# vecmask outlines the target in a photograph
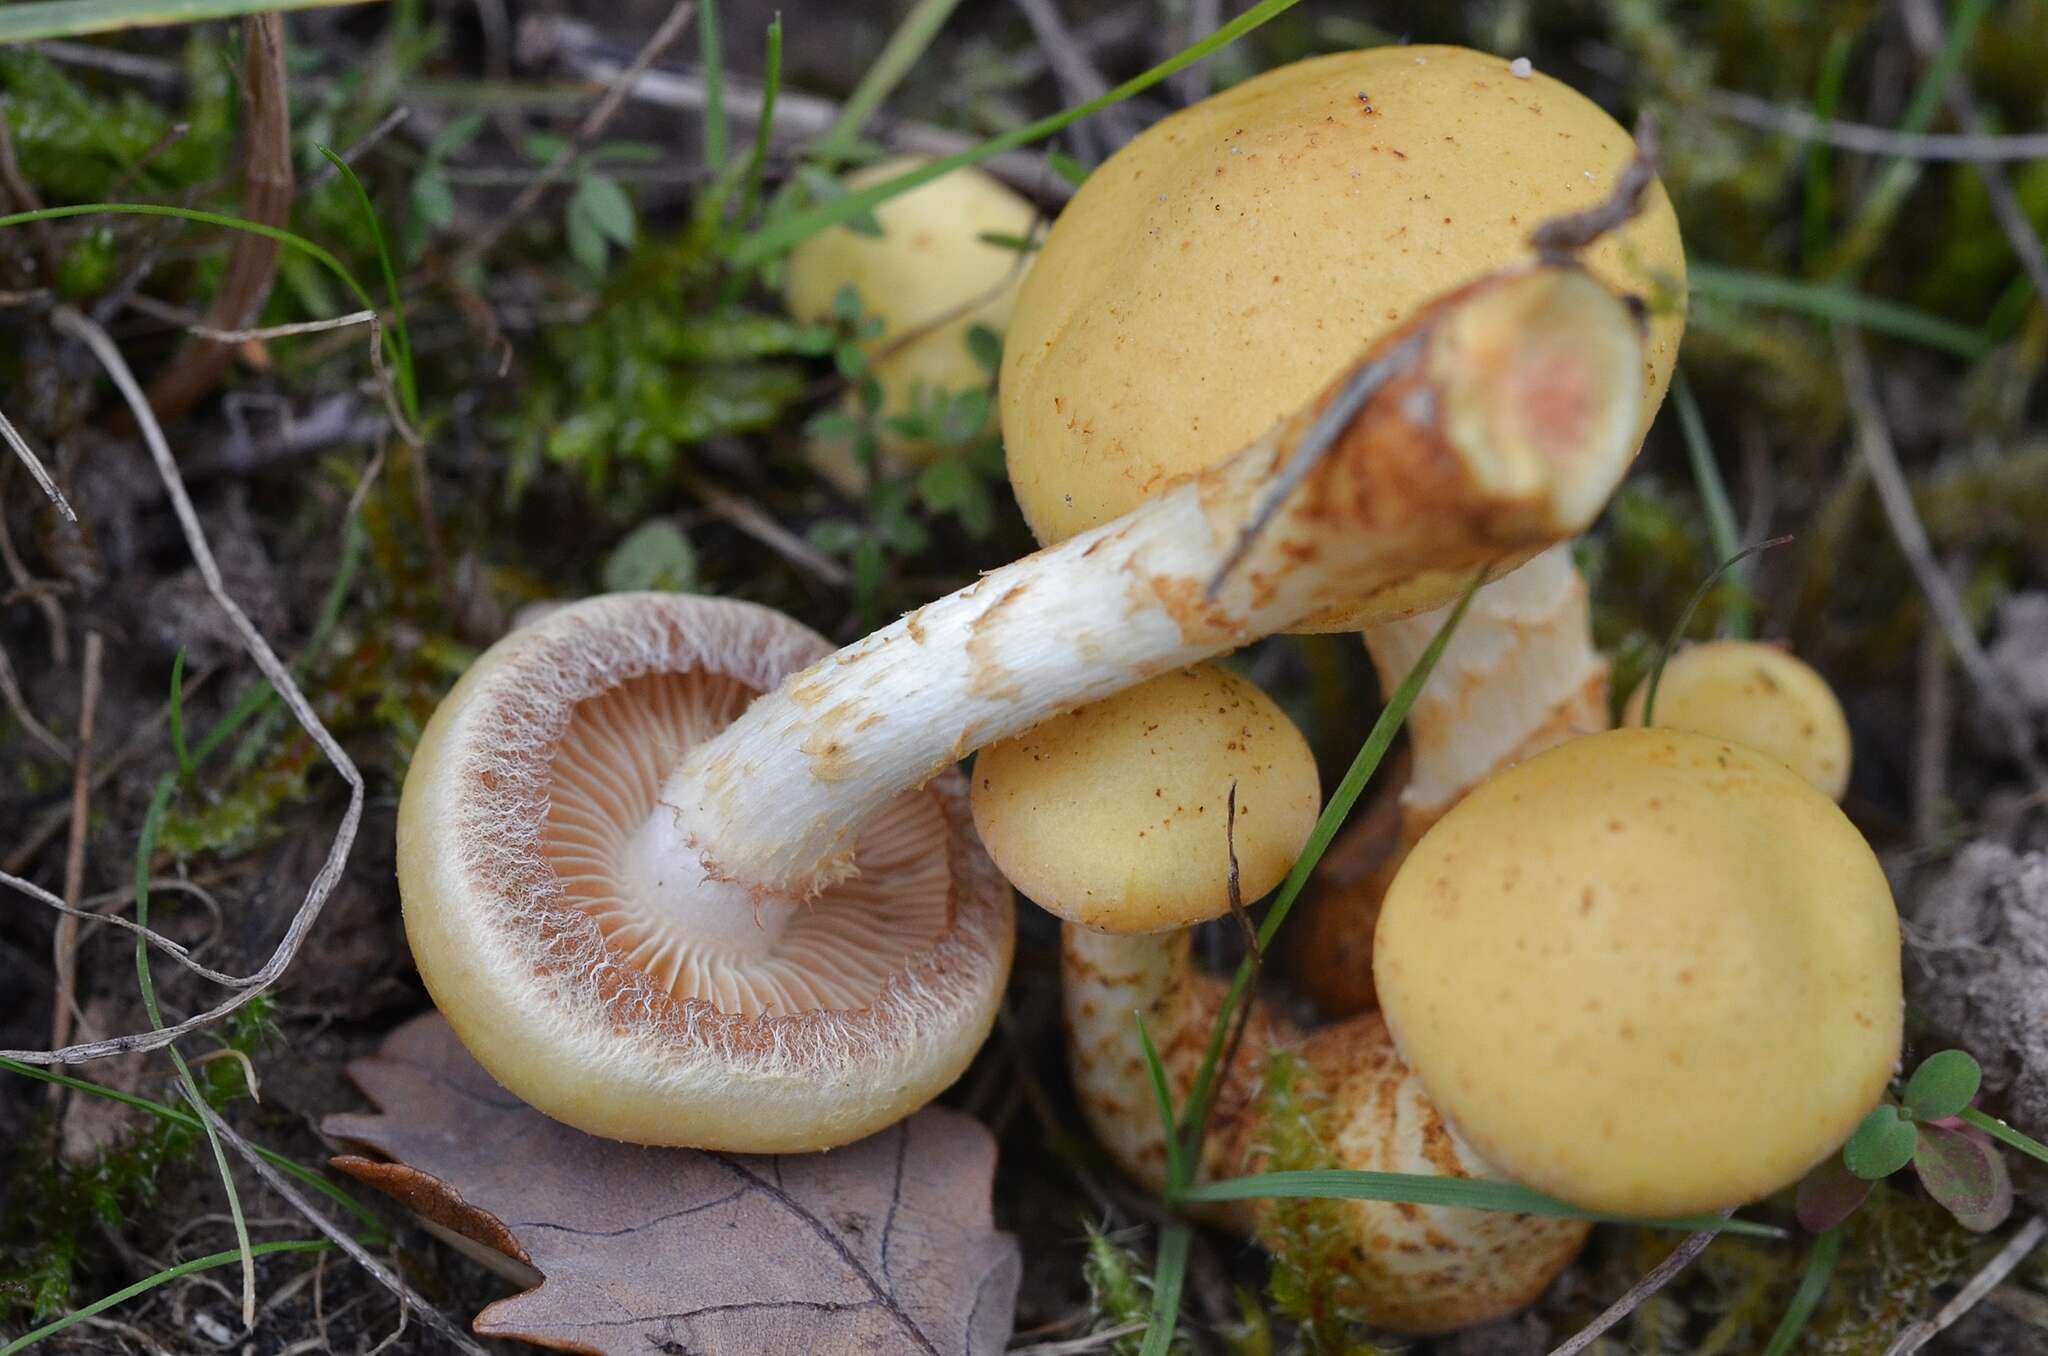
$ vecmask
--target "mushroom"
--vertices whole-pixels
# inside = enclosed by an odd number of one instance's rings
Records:
[[[1481,1156],[1533,1187],[1590,1210],[1652,1217],[1725,1210],[1789,1185],[1839,1146],[1882,1095],[1899,1059],[1902,1019],[1899,925],[1886,877],[1870,848],[1829,798],[1778,760],[1709,735],[1657,728],[1616,730],[1572,741],[1510,768],[1473,791],[1425,834],[1393,880],[1379,919],[1374,962],[1381,1008],[1399,1049],[1438,1107]]]
[[[1633,449],[1642,347],[1629,309],[1582,270],[1547,264],[1490,277],[1439,300],[1374,348],[1324,396],[1229,459],[1125,516],[1004,568],[803,669],[822,647],[809,633],[739,603],[598,599],[566,608],[495,645],[437,713],[406,783],[400,877],[414,946],[458,1033],[492,1074],[551,1114],[598,1134],[755,1152],[822,1147],[879,1129],[959,1068],[999,984],[1001,946],[938,962],[895,1008],[903,1028],[875,1030],[875,1000],[838,989],[803,1014],[760,1005],[761,1027],[736,988],[661,1001],[670,940],[701,919],[722,946],[779,956],[798,919],[849,886],[878,901],[894,893],[874,863],[904,805],[945,803],[949,768],[968,752],[1147,679],[1241,645],[1321,611],[1384,599],[1441,601],[1414,580],[1456,581],[1490,559],[1526,552],[1580,530],[1610,494]],[[576,727],[570,717],[629,679],[668,680],[702,672],[738,682],[687,748],[620,727],[606,745],[641,771],[600,773],[591,799],[627,808],[626,789],[654,787],[638,820],[593,821],[553,860],[536,847],[557,749]],[[646,902],[606,947],[599,920],[542,906],[580,885],[604,852]],[[979,853],[949,836],[953,928],[975,926]],[[1288,468],[1328,435],[1327,451],[1296,477]],[[937,1045],[913,1067],[895,1059]]]
[[[1778,645],[1723,639],[1687,646],[1669,659],[1656,682],[1655,725],[1719,737],[1772,756],[1798,772],[1830,798],[1840,802],[1848,787],[1852,755],[1850,731],[1842,707],[1826,680],[1817,671]],[[1626,725],[1642,726],[1651,683],[1648,679],[1631,694],[1623,720]]]
[[[882,331],[862,342],[884,396],[875,423],[885,473],[924,464],[938,449],[902,434],[891,424],[952,393],[987,387],[991,377],[969,349],[968,332],[978,326],[1003,333],[1030,257],[985,236],[1029,237],[1038,216],[1034,206],[979,169],[967,166],[882,203],[874,210],[879,236],[839,226],[812,236],[790,253],[784,283],[784,305],[795,319],[814,324],[830,321],[841,289],[855,288],[867,316],[883,321]],[[817,439],[810,448],[814,466],[845,491],[857,492],[865,477],[845,440]],[[854,192],[925,164],[920,157],[898,157],[877,162],[846,177],[844,188]]]
[[[1281,883],[1321,810],[1318,773],[1306,740],[1274,701],[1246,678],[1212,665],[1200,665],[1161,676],[980,751],[974,766],[971,802],[979,837],[1004,875],[1026,896],[1066,921],[1123,932],[1149,932],[1207,921],[1226,909],[1234,867],[1241,898],[1257,898]],[[1227,836],[1232,852],[1213,850]]]
[[[1608,664],[1592,645],[1586,586],[1563,544],[1480,589],[1410,709],[1407,723],[1412,745],[1412,774],[1398,797],[1399,827],[1391,836],[1369,818],[1347,832],[1332,850],[1292,931],[1290,950],[1297,976],[1322,1013],[1336,1018],[1370,1010],[1375,1004],[1371,948],[1381,898],[1408,851],[1464,794],[1507,766],[1573,738],[1608,728]],[[1445,619],[1440,611],[1372,627],[1364,634],[1384,691],[1392,691],[1405,677]]]
[[[1601,204],[1637,151],[1628,133],[1593,102],[1540,72],[1518,77],[1506,59],[1458,48],[1391,46],[1306,60],[1268,72],[1157,123],[1094,171],[1053,226],[1018,296],[999,388],[1011,480],[1028,522],[1048,544],[1110,517],[1222,457],[1326,382],[1339,360],[1331,335],[1376,339],[1437,293],[1533,256],[1531,233],[1547,219]],[[1393,857],[1349,888],[1313,899],[1293,938],[1309,990],[1333,1016],[1369,1008],[1372,913],[1401,852],[1465,790],[1505,762],[1607,725],[1604,663],[1592,647],[1582,585],[1562,548],[1484,587],[1415,710],[1416,776]],[[1618,290],[1654,296],[1633,450],[1662,402],[1684,325],[1685,263],[1676,220],[1661,185],[1651,184],[1638,217],[1585,252],[1588,269]],[[1372,617],[1335,612],[1303,622],[1301,630],[1365,629],[1377,669],[1397,682],[1442,618],[1430,615],[1371,627]],[[1423,610],[1378,597],[1380,617]]]
[[[979,754],[971,779],[975,823],[996,865],[1026,896],[1063,918],[1063,996],[1077,1097],[1096,1135],[1127,1174],[1156,1188],[1165,1182],[1166,1135],[1146,1079],[1134,1009],[1157,1044],[1175,1102],[1184,1104],[1220,1007],[1224,985],[1193,966],[1189,926],[1223,914],[1234,897],[1256,898],[1280,883],[1313,827],[1319,798],[1314,763],[1302,736],[1266,693],[1237,676],[1207,666],[1173,673],[1039,726]],[[1220,1086],[1203,1151],[1203,1177],[1259,1170],[1265,1107],[1260,1078],[1274,1052],[1295,1055],[1327,1110],[1318,1118],[1330,1156],[1348,1168],[1461,1176],[1494,1175],[1446,1125],[1402,1064],[1379,1018],[1370,1015],[1304,1037],[1285,1018],[1254,1002],[1241,1048]],[[1327,1203],[1349,1244],[1331,1260],[1351,1277],[1356,1321],[1416,1334],[1443,1331],[1495,1317],[1528,1303],[1574,1257],[1588,1230],[1582,1222],[1375,1202]],[[1219,1211],[1224,1221],[1281,1249],[1288,1238],[1268,1206]]]

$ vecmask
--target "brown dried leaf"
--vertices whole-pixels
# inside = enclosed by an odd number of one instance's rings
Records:
[[[937,1107],[857,1144],[824,1154],[767,1157],[649,1148],[594,1138],[543,1117],[500,1087],[468,1056],[444,1020],[432,1013],[396,1030],[377,1057],[352,1063],[350,1076],[386,1114],[330,1116],[322,1128],[338,1139],[366,1146],[405,1166],[343,1156],[335,1166],[389,1191],[425,1217],[537,1269],[544,1284],[484,1309],[474,1331],[580,1352],[710,1356],[786,1352],[817,1356],[994,1356],[1008,1341],[1021,1269],[1016,1241],[991,1227],[994,1140],[976,1120]]]

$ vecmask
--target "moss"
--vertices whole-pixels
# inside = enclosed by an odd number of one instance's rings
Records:
[[[1083,1276],[1088,1288],[1092,1315],[1091,1333],[1123,1332],[1099,1349],[1111,1356],[1138,1356],[1144,1342],[1144,1326],[1149,1324],[1152,1308],[1152,1286],[1140,1258],[1113,1237],[1091,1225],[1087,1227],[1087,1251],[1083,1264]],[[1178,1335],[1168,1349],[1176,1356],[1185,1356],[1190,1348]],[[1135,1333],[1122,1331],[1137,1326]]]
[[[72,1307],[74,1278],[88,1254],[87,1239],[95,1225],[118,1229],[136,1210],[152,1202],[163,1173],[181,1164],[203,1139],[199,1128],[154,1118],[127,1138],[87,1162],[67,1163],[55,1160],[56,1124],[46,1116],[41,1126],[22,1142],[5,1237],[13,1241],[0,1251],[0,1319],[38,1322]],[[222,1028],[222,1048],[250,1055],[270,1032],[271,1000],[260,996],[229,1018]],[[219,1058],[197,1066],[193,1073],[208,1104],[218,1110],[247,1092],[240,1061]]]
[[[1261,1236],[1272,1257],[1268,1291],[1276,1312],[1296,1323],[1299,1348],[1309,1356],[1372,1356],[1380,1350],[1363,1340],[1357,1331],[1366,1324],[1366,1306],[1358,1278],[1345,1263],[1353,1250],[1340,1201],[1277,1198],[1262,1204]],[[1260,1094],[1259,1134],[1252,1151],[1265,1172],[1336,1168],[1344,1166],[1328,1146],[1327,1101],[1314,1083],[1312,1072],[1297,1054],[1280,1050],[1269,1059]]]
[[[1826,1299],[1797,1349],[1806,1356],[1857,1356],[1885,1350],[1902,1329],[1934,1308],[1935,1291],[1967,1271],[1978,1238],[1962,1229],[1947,1212],[1925,1198],[1880,1184],[1864,1207],[1848,1222],[1844,1249]]]

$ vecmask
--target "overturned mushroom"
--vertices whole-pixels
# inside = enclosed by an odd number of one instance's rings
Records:
[[[934,1066],[901,1067],[843,994],[828,995],[803,1029],[819,1039],[792,1058],[775,1031],[735,1026],[746,1005],[736,992],[658,1001],[670,919],[713,919],[721,942],[748,949],[779,919],[791,935],[805,911],[872,873],[870,836],[911,790],[941,780],[965,753],[1077,706],[1335,608],[1415,601],[1418,576],[1454,581],[1487,560],[1526,552],[1579,530],[1604,502],[1633,451],[1642,349],[1633,316],[1607,289],[1573,267],[1544,265],[1485,279],[1424,309],[1320,400],[1229,460],[1120,519],[1004,568],[793,674],[817,649],[809,635],[742,604],[698,601],[702,612],[613,629],[610,599],[570,607],[499,643],[437,714],[405,790],[401,878],[412,936],[465,1041],[495,1077],[581,1129],[657,1142],[758,1150],[822,1147],[868,1133],[944,1082]],[[535,847],[544,801],[535,781],[568,735],[570,711],[627,678],[702,672],[768,691],[701,742],[642,759],[644,812],[606,844],[650,902],[617,950],[599,944],[600,920],[547,909],[589,872],[585,857],[549,859]],[[945,1018],[905,1001],[952,1033],[973,1028],[986,972],[940,965],[919,998],[950,1006]],[[705,1070],[730,1059],[761,1077],[693,1080],[638,1068],[650,1049]],[[1282,475],[1312,431],[1335,433],[1327,453],[1291,491]],[[955,878],[971,878],[980,856],[956,837]],[[737,633],[765,630],[768,659],[749,659]],[[503,836],[482,833],[509,801],[521,811]],[[509,725],[522,735],[523,761],[497,757]],[[575,660],[580,644],[616,647],[606,664]],[[877,1090],[842,1086],[871,1076],[870,1058],[886,1072]],[[1272,499],[1279,509],[1257,533],[1247,528]]]

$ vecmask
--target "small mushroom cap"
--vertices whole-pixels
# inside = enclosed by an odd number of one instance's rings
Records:
[[[1828,683],[1816,670],[1780,647],[1759,642],[1718,640],[1686,647],[1669,660],[1658,683],[1655,725],[1718,737],[1770,755],[1793,769],[1837,802],[1847,790],[1852,760],[1851,736],[1843,709]],[[1647,678],[1630,697],[1623,723],[1640,727],[1649,688]]]
[[[839,226],[810,237],[789,255],[784,287],[784,304],[793,317],[809,324],[829,321],[838,291],[851,284],[860,294],[865,314],[885,320],[883,333],[862,343],[885,394],[877,431],[885,452],[900,462],[914,459],[918,448],[888,427],[887,418],[912,414],[921,392],[925,397],[987,387],[992,377],[968,349],[967,334],[977,325],[1003,334],[1031,257],[981,239],[985,233],[1028,238],[1037,219],[1037,208],[985,173],[968,166],[882,203],[873,212],[884,234],[870,237]],[[845,188],[856,192],[927,163],[920,157],[897,157],[863,168],[844,179]],[[819,443],[819,467],[842,484],[859,482],[850,451],[841,444]]]
[[[595,1135],[643,1143],[768,1153],[809,1151],[854,1141],[907,1115],[953,1082],[986,1038],[1007,977],[1014,923],[1008,892],[974,840],[957,773],[898,798],[860,835],[856,874],[802,904],[755,897],[692,875],[690,860],[642,851],[645,828],[664,824],[658,792],[684,750],[722,729],[758,694],[830,649],[820,636],[766,608],[729,600],[674,594],[613,594],[562,607],[503,638],[472,666],[431,718],[407,774],[398,817],[398,872],[408,938],[423,981],[465,1046],[500,1083],[547,1115]]]
[[[1148,933],[1202,922],[1229,912],[1230,853],[1236,850],[1241,898],[1250,903],[1279,884],[1300,852],[1320,810],[1320,785],[1312,754],[1302,734],[1273,700],[1249,680],[1214,665],[1199,665],[1161,676],[980,751],[971,773],[973,821],[996,867],[1029,899],[1069,922],[1113,933]],[[1231,785],[1236,787],[1235,831],[1226,829]]]
[[[1543,74],[1516,79],[1506,60],[1455,47],[1390,46],[1305,60],[1258,76],[1157,123],[1094,171],[1056,222],[1020,292],[1006,347],[1000,392],[1009,469],[1021,508],[1040,541],[1049,544],[1121,515],[1170,484],[1224,459],[1315,398],[1360,352],[1434,296],[1534,256],[1527,236],[1548,218],[1598,206],[1635,153],[1630,135],[1590,100]],[[1584,253],[1589,270],[1614,289],[1670,302],[1649,323],[1638,441],[1662,399],[1682,330],[1685,266],[1675,217],[1661,186],[1651,187],[1643,214]],[[1326,618],[1316,629],[1357,629]]]
[[[1578,739],[1517,765],[1477,788],[1424,836],[1393,880],[1375,935],[1375,976],[1384,1014],[1402,1052],[1437,1104],[1485,1159],[1530,1185],[1588,1209],[1653,1216],[1720,1210],[1756,1199],[1791,1183],[1842,1143],[1882,1094],[1899,1060],[1902,1018],[1899,926],[1890,890],[1873,852],[1835,804],[1777,760],[1716,738],[1663,728],[1619,730]]]

